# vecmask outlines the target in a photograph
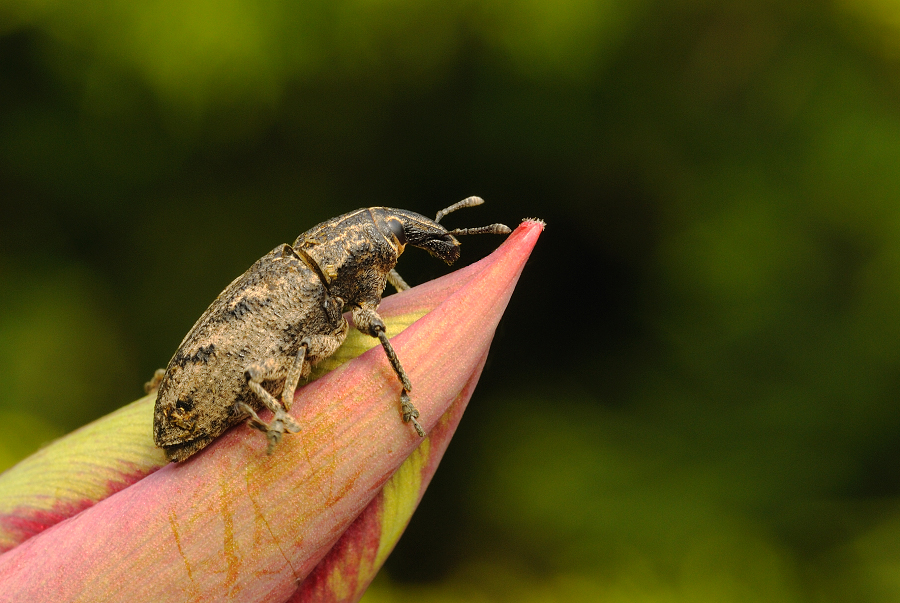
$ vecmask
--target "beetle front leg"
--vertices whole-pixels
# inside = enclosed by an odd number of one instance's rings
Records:
[[[395,269],[391,269],[387,276],[387,281],[395,288],[397,292],[405,291],[411,288],[400,275]]]
[[[402,387],[401,396],[401,411],[404,422],[411,422],[420,437],[425,437],[425,432],[417,420],[419,413],[411,401],[408,395],[412,388],[410,381],[397,356],[387,336],[384,322],[375,310],[369,307],[354,307],[352,311],[353,319],[357,329],[366,334],[378,338],[384,350],[393,369],[401,383]]]
[[[417,420],[419,416],[419,412],[412,403],[409,397],[407,390],[403,389],[401,392],[401,411],[404,422],[412,422],[413,425],[417,433],[420,437],[425,437],[425,432]]]

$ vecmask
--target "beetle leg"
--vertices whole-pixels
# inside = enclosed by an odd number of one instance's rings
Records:
[[[273,420],[268,424],[262,421],[250,407],[244,403],[239,403],[239,408],[250,416],[247,422],[249,426],[264,432],[268,440],[267,454],[271,454],[276,446],[280,441],[284,432],[295,433],[301,430],[299,424],[287,413],[283,404],[275,399],[267,390],[262,387],[262,382],[270,377],[274,369],[274,363],[271,359],[260,363],[255,363],[248,366],[245,370],[245,377],[250,388],[264,404],[274,415]],[[289,372],[289,379],[299,361],[301,368],[306,347],[301,345],[301,349],[293,366]],[[299,373],[294,380],[294,388],[296,388],[296,382],[299,378]]]
[[[407,392],[405,389],[401,391],[401,410],[403,419],[406,423],[411,421],[417,433],[420,437],[425,437],[425,432],[417,420],[419,416],[419,412],[411,402]]]
[[[307,337],[300,341],[300,347],[294,362],[288,372],[282,394],[282,405],[286,411],[290,410],[298,383],[300,378],[303,373],[305,358],[311,343],[310,338]]]
[[[354,307],[352,312],[354,323],[359,330],[364,333],[379,339],[391,365],[402,385],[401,397],[401,411],[404,422],[411,422],[420,437],[425,437],[425,432],[417,420],[419,413],[411,401],[408,395],[412,388],[410,381],[397,356],[387,336],[384,322],[375,310],[369,307]]]
[[[268,425],[263,421],[260,418],[252,407],[243,402],[239,402],[235,405],[241,412],[250,416],[246,421],[248,426],[261,431],[265,433],[268,432]]]
[[[387,277],[388,282],[399,292],[407,290],[411,288],[400,275],[395,269],[391,269],[388,274]]]
[[[421,437],[425,437],[425,432],[417,420],[419,416],[419,412],[412,403],[408,395],[412,388],[409,379],[398,358],[390,342],[382,325],[377,331],[377,335],[385,351],[389,361],[398,377],[402,385],[401,396],[401,411],[404,422],[412,423],[417,433]]]
[[[157,392],[160,385],[166,373],[165,369],[160,368],[155,371],[153,376],[150,381],[146,382],[144,385],[145,392],[149,394]]]
[[[387,336],[383,326],[377,327],[377,331],[376,335],[380,341],[391,365],[398,377],[402,385],[405,392],[411,391],[412,387],[408,377],[399,360]]]

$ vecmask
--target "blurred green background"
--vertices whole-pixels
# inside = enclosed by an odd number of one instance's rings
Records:
[[[548,222],[498,332],[482,382],[423,504],[366,600],[381,601],[816,601],[898,601],[900,592],[900,3],[887,0],[817,2],[600,0],[258,0],[5,0],[0,9],[0,468],[6,468],[44,443],[142,395],[141,384],[169,358],[193,322],[225,285],[264,253],[326,218],[363,206],[388,205],[431,214],[462,197],[481,194],[489,203],[447,218],[448,226],[466,226],[538,216]],[[413,249],[401,260],[400,271],[413,285],[447,272],[442,264]],[[462,263],[478,260],[497,245],[495,237],[465,239]]]

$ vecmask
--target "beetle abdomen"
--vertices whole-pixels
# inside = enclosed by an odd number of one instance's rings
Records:
[[[245,417],[234,405],[240,401],[260,409],[260,402],[249,389],[244,373],[249,365],[267,360],[276,368],[263,386],[275,396],[280,393],[287,371],[298,351],[302,334],[319,333],[344,338],[348,327],[338,303],[330,296],[318,276],[292,252],[289,246],[283,244],[258,261],[221,294],[194,325],[171,360],[159,387],[156,405],[154,440],[171,454],[183,449],[184,459],[213,439]],[[319,359],[312,355],[309,362]]]

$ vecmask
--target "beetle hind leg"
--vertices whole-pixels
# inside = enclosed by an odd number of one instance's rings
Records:
[[[288,413],[297,385],[302,374],[306,355],[310,342],[308,338],[302,341],[294,362],[288,372],[280,401],[275,399],[261,384],[272,376],[276,366],[272,359],[259,363],[252,364],[245,369],[245,375],[249,387],[269,410],[275,415],[270,423],[265,423],[250,406],[242,402],[238,403],[238,409],[248,416],[247,425],[265,433],[268,441],[267,453],[271,454],[281,440],[284,433],[298,433],[301,429],[300,425]]]
[[[155,371],[153,377],[149,381],[144,384],[144,389],[147,394],[151,394],[157,392],[161,383],[165,376],[167,370],[160,368]]]

